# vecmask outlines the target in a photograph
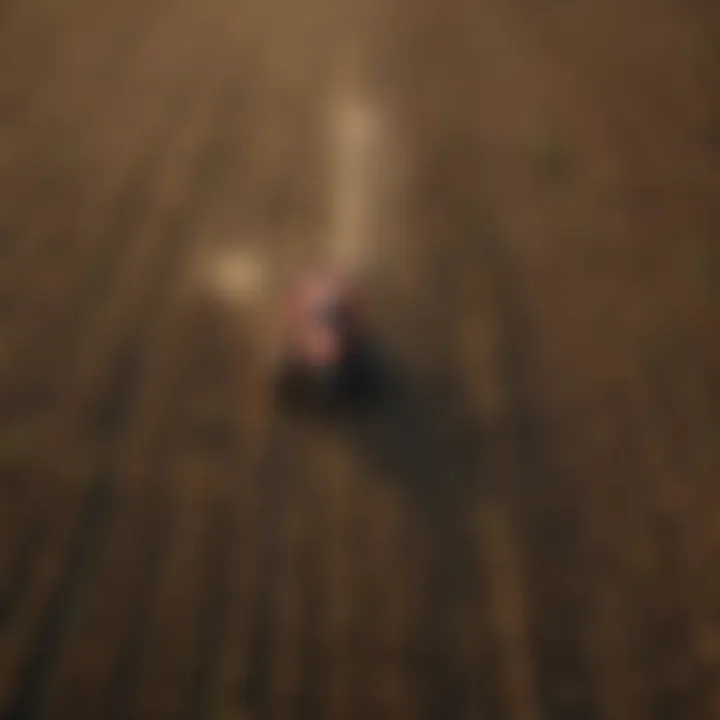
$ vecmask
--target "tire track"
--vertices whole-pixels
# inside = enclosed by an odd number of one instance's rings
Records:
[[[128,166],[129,173],[122,196],[117,199],[119,203],[105,219],[112,230],[108,242],[116,242],[130,258],[138,250],[124,243],[124,237],[133,230],[154,199],[151,190],[156,179],[156,168],[163,155],[168,152],[170,139],[161,120],[149,135],[137,137],[137,146],[128,154],[131,159]],[[0,545],[6,552],[0,553],[0,566],[9,567],[8,574],[12,579],[6,582],[15,594],[22,592],[26,584],[24,578],[33,566],[30,560],[42,535],[40,530],[47,522],[47,513],[52,506],[47,497],[38,497],[36,492],[27,499],[26,506],[18,508],[6,529],[14,541]],[[86,377],[84,373],[90,363],[80,372],[74,366],[78,359],[82,361],[87,353],[94,357],[106,351],[101,340],[82,341],[89,328],[92,339],[107,322],[101,308],[110,307],[114,303],[118,285],[126,282],[123,267],[126,257],[119,257],[120,270],[113,273],[110,291],[104,305],[96,300],[88,305],[87,315],[95,314],[97,321],[83,324],[77,353],[65,367],[61,358],[57,359],[59,367],[47,369],[66,379],[68,375],[77,379],[64,384],[69,402],[74,405],[78,389],[84,385]],[[3,388],[4,410],[10,413],[15,423],[29,412],[37,410],[32,406],[23,408],[22,400],[29,404],[29,399],[21,394],[30,386],[34,391],[46,389],[46,384],[36,377],[31,383],[26,377],[25,384],[16,379],[16,385]],[[98,360],[98,365],[104,366],[96,383],[86,390],[79,409],[69,410],[79,418],[92,412],[86,409],[95,404],[104,380],[102,373],[110,374],[109,363],[115,364],[115,356],[111,347],[104,360]],[[47,365],[47,352],[34,360],[42,366]],[[58,421],[58,426],[67,429],[64,421]],[[34,472],[42,477],[42,470],[36,468]],[[41,398],[46,401],[50,399],[41,393]],[[118,340],[117,348],[121,348],[122,340]],[[149,151],[142,141],[149,142]],[[77,430],[80,436],[85,430]],[[8,598],[8,606],[14,602]],[[91,350],[93,342],[98,343]]]
[[[15,310],[6,315],[6,341],[13,349],[5,362],[9,364],[6,383],[19,384],[11,371],[26,368],[39,355],[38,346],[45,342],[55,351],[67,349],[68,341],[61,331],[68,326],[82,326],[75,320],[82,307],[92,307],[97,301],[97,293],[102,273],[111,270],[124,243],[102,239],[108,216],[119,211],[112,208],[121,192],[141,194],[145,186],[143,176],[128,179],[128,168],[133,162],[132,151],[122,158],[120,167],[106,172],[112,177],[109,190],[92,188],[93,212],[86,220],[77,202],[69,206],[62,195],[54,198],[56,213],[37,213],[35,193],[27,193],[28,204],[19,212],[34,213],[30,225],[20,234],[19,255],[11,259],[15,274],[4,290],[15,297]],[[158,53],[158,48],[172,44],[173,34],[177,35],[177,23],[161,22],[161,13],[147,9],[142,16],[132,16],[125,28],[120,27],[95,81],[87,88],[86,84],[76,83],[86,95],[83,103],[79,97],[76,103],[82,111],[78,116],[92,117],[96,127],[102,127],[104,132],[120,119],[115,104],[106,102],[129,91]],[[171,96],[154,112],[165,121],[177,108]],[[157,105],[157,100],[146,104],[141,117],[153,118],[152,107]],[[69,167],[64,173],[74,184],[73,170]],[[137,190],[121,184],[128,181],[137,183]],[[23,227],[25,222],[16,218],[12,225]],[[68,139],[69,146],[79,145],[79,140]],[[52,261],[53,273],[49,278],[47,271]],[[89,190],[77,189],[81,196]],[[84,220],[88,226],[77,226]],[[88,294],[82,297],[85,286]]]
[[[97,330],[79,358],[76,388],[72,388],[77,399],[76,411],[83,413],[92,405],[96,388],[101,386],[133,319],[142,315],[142,309],[151,298],[158,272],[162,276],[168,258],[163,262],[163,251],[178,256],[182,249],[169,233],[181,231],[183,216],[177,212],[182,200],[189,195],[184,174],[178,173],[199,151],[207,129],[205,115],[198,109],[199,116],[182,128],[174,143],[174,159],[166,163],[158,188],[155,213],[136,235],[136,242],[126,257],[126,264],[119,272],[126,280],[125,284],[102,311],[102,315],[94,326]],[[67,557],[63,551],[75,528],[83,535],[83,529],[92,527],[90,513],[77,526],[75,522],[76,511],[70,510],[57,520],[55,531],[56,543],[41,559],[46,571],[32,587],[31,595],[25,599],[14,620],[12,631],[8,629],[0,651],[4,681],[2,697],[6,696],[13,684],[11,677],[25,664],[19,660],[29,652],[30,636],[45,611],[50,588],[62,578],[60,557]],[[76,447],[78,425],[67,418],[61,417],[51,458],[67,457],[67,446]],[[69,592],[61,592],[53,605],[56,609],[54,622],[49,622],[50,628],[60,627]],[[157,225],[158,217],[169,217],[173,224],[169,229]],[[91,493],[107,492],[107,482],[97,483]],[[31,678],[44,674],[38,671],[30,673],[25,685],[37,683]],[[92,540],[84,540],[79,546],[93,544]],[[52,636],[55,631],[46,631],[45,637]],[[65,477],[60,470],[56,476]],[[88,529],[87,536],[92,537],[92,532]]]
[[[656,518],[658,527],[656,539],[661,561],[661,571],[647,622],[647,663],[653,678],[654,691],[648,702],[651,715],[661,710],[671,718],[690,713],[701,718],[703,703],[710,704],[700,681],[704,674],[696,640],[697,635],[708,637],[717,632],[712,616],[700,598],[707,597],[702,580],[710,571],[711,565],[705,561],[703,550],[707,529],[713,526],[712,520],[699,514],[699,504],[711,500],[705,485],[713,476],[706,474],[710,467],[697,449],[707,447],[703,430],[705,423],[697,424],[698,397],[696,382],[702,382],[695,372],[688,373],[681,360],[671,362],[679,355],[668,352],[652,359],[643,378],[637,379],[641,418],[637,427],[652,429],[639,438],[648,461],[647,474],[654,479],[657,490]],[[667,592],[667,587],[674,587],[674,593]]]
[[[243,478],[220,490],[215,502],[214,542],[220,546],[220,538],[226,538],[222,552],[215,553],[212,560],[213,576],[206,612],[217,602],[218,611],[205,619],[204,660],[189,712],[194,718],[205,708],[219,712],[243,712],[254,707],[260,715],[272,713],[273,685],[276,676],[273,655],[278,633],[275,625],[277,585],[283,581],[283,520],[287,499],[284,494],[293,462],[279,456],[295,450],[294,431],[274,415],[265,355],[254,344],[271,342],[263,317],[246,327],[239,341],[249,354],[247,373],[236,379],[238,409],[236,421],[240,444],[230,466]],[[279,249],[292,243],[304,251],[317,227],[314,108],[317,77],[311,72],[306,95],[299,96],[300,82],[290,95],[271,73],[266,105],[262,101],[250,127],[258,137],[252,153],[239,146],[232,148],[243,168],[241,201],[227,199],[218,203],[225,227],[249,225],[261,234],[255,248],[264,257],[269,271],[282,272],[285,255]],[[259,126],[265,114],[285,105],[279,99],[297,102],[296,121],[290,131],[284,124],[272,125],[270,133]],[[220,567],[228,567],[229,581],[219,582]],[[256,310],[262,314],[270,309],[261,305]],[[212,639],[223,633],[222,643]],[[269,70],[262,62],[259,71]],[[257,332],[255,342],[249,336]]]
[[[355,561],[352,552],[352,526],[360,476],[354,462],[347,456],[345,448],[331,447],[328,452],[326,471],[318,480],[325,507],[325,525],[323,532],[322,584],[327,594],[326,612],[319,630],[319,640],[322,654],[325,660],[326,689],[322,711],[316,716],[331,718],[352,718],[356,703],[352,695],[353,679],[355,675],[356,635],[353,631],[353,614],[357,589],[353,584]]]
[[[190,428],[181,426],[168,431],[166,460],[157,471],[166,484],[160,512],[166,516],[159,524],[163,529],[163,539],[154,539],[152,545],[161,544],[154,553],[152,586],[145,586],[150,594],[146,599],[143,617],[135,617],[142,630],[133,627],[131,632],[138,638],[132,661],[127,660],[128,676],[123,679],[123,689],[116,688],[116,699],[120,706],[112,710],[116,717],[181,717],[186,709],[186,698],[192,682],[193,658],[196,651],[199,627],[197,623],[205,589],[202,580],[206,541],[210,530],[210,511],[215,481],[212,464],[199,445],[198,436]],[[188,321],[177,345],[180,352],[177,387],[186,387],[190,371],[186,359],[182,363],[182,354],[188,352]],[[183,417],[188,415],[193,393],[185,390],[176,406],[176,423],[183,423]]]
[[[517,588],[524,593],[525,583],[501,585],[506,576],[493,574],[495,548],[474,529],[480,515],[477,506],[490,501],[499,488],[511,486],[524,493],[523,483],[541,469],[542,456],[523,463],[524,481],[512,463],[527,450],[520,424],[507,419],[526,398],[518,399],[510,394],[524,378],[525,327],[519,327],[507,264],[500,261],[482,187],[485,169],[471,107],[459,122],[455,106],[427,108],[424,101],[436,91],[410,82],[404,104],[415,161],[411,191],[417,212],[415,233],[422,239],[427,294],[425,322],[436,329],[435,349],[430,359],[431,377],[419,391],[418,409],[407,411],[413,419],[400,421],[416,429],[412,451],[420,456],[415,470],[408,461],[407,483],[416,515],[416,545],[422,546],[423,601],[414,636],[422,650],[416,662],[415,682],[422,695],[427,718],[464,717],[496,711],[504,704],[509,717],[530,717],[538,708],[533,646],[523,607],[511,618],[516,628],[511,635],[495,632],[496,605]],[[460,630],[461,618],[466,620],[470,641]],[[509,361],[508,325],[514,347]],[[514,691],[520,688],[525,695],[515,703]],[[509,692],[501,691],[502,683],[509,683]],[[460,23],[459,14],[447,16]],[[455,42],[465,42],[464,31]]]
[[[206,208],[212,205],[212,197],[224,177],[223,173],[227,143],[235,127],[234,88],[225,78],[206,106],[205,122],[197,128],[202,127],[200,139],[206,142],[205,148],[198,158],[188,197],[192,197],[197,208],[191,223],[197,223],[196,230],[200,231],[200,222],[205,219]],[[152,621],[147,611],[156,601],[158,571],[165,563],[166,554],[173,549],[168,527],[164,522],[165,527],[155,533],[149,545],[155,562],[149,566],[143,593],[139,594],[132,634],[120,660],[113,686],[110,705],[113,717],[122,717],[131,709],[132,691],[140,676],[139,663],[148,651],[147,638]],[[182,250],[190,272],[200,241],[200,235]],[[173,487],[165,481],[160,484],[158,491],[167,503],[172,496]],[[167,510],[165,515],[167,522],[172,522]]]
[[[535,79],[543,77],[526,50],[525,36],[504,8],[492,2],[482,8],[464,4],[443,15],[447,37],[453,37],[454,49],[448,61],[452,84],[417,91],[437,102],[446,97],[447,108],[441,111],[424,110],[429,124],[438,128],[437,143],[448,151],[448,167],[441,167],[438,174],[449,173],[458,178],[462,192],[439,186],[440,196],[448,198],[459,232],[469,239],[466,251],[491,279],[491,307],[495,309],[497,383],[503,396],[504,416],[489,429],[488,459],[492,485],[503,488],[500,496],[508,505],[519,537],[513,540],[520,567],[527,568],[527,620],[526,665],[531,668],[538,712],[560,718],[594,717],[595,698],[589,654],[582,641],[583,612],[586,600],[580,579],[586,556],[585,534],[578,520],[579,501],[574,488],[555,461],[550,421],[540,390],[545,379],[533,359],[539,351],[536,322],[543,310],[535,286],[543,280],[524,256],[533,250],[532,228],[523,223],[517,207],[523,185],[513,162],[525,123],[536,110]],[[461,100],[472,89],[472,96],[483,96],[485,102],[465,107]],[[483,72],[471,82],[466,69],[475,62],[479,62]],[[445,141],[439,129],[456,129],[453,142]]]
[[[377,522],[373,515],[373,502],[380,490],[369,487],[359,487],[354,500],[354,509],[348,530],[349,553],[352,571],[349,579],[352,595],[349,611],[350,640],[349,644],[351,680],[349,694],[350,709],[348,718],[362,718],[371,716],[372,711],[376,711],[372,689],[375,667],[375,655],[384,629],[378,628],[378,575],[374,566],[378,559],[376,555],[377,549],[373,540],[377,539]]]
[[[265,487],[259,511],[263,530],[260,540],[256,602],[253,614],[254,627],[250,640],[244,688],[244,700],[249,710],[259,718],[292,718],[297,704],[300,667],[297,653],[301,620],[298,608],[298,554],[302,553],[307,522],[304,503],[296,502],[298,489],[308,477],[302,450],[303,432],[286,419],[270,430],[266,465],[262,471]]]
[[[468,549],[465,525],[466,519],[454,511],[455,505],[444,507],[446,500],[438,497],[438,503],[433,509],[431,519],[419,520],[416,536],[424,568],[419,595],[423,598],[415,631],[419,652],[417,675],[418,690],[424,698],[425,717],[434,720],[449,717],[467,718],[471,704],[470,689],[464,672],[457,628],[458,618],[463,616],[475,579],[473,569],[467,565]],[[454,482],[450,477],[452,470],[439,476],[445,482]]]
[[[51,663],[46,660],[42,678],[33,682],[37,687],[46,683],[46,706],[51,717],[65,717],[69,715],[108,716],[108,708],[112,708],[111,691],[116,664],[130,633],[135,632],[141,616],[146,587],[153,582],[152,575],[158,570],[158,561],[149,545],[148,533],[161,533],[165,511],[157,486],[153,481],[163,470],[158,456],[167,441],[167,423],[173,412],[179,384],[174,359],[181,346],[177,333],[177,275],[166,278],[169,285],[161,295],[145,337],[136,338],[138,345],[145,348],[134,394],[136,401],[134,413],[125,423],[125,433],[119,444],[116,468],[110,478],[113,510],[105,519],[104,533],[93,539],[99,546],[93,568],[85,567],[84,587],[78,589],[78,597],[67,603],[62,614],[68,614],[73,604],[82,602],[82,593],[89,595],[87,617],[75,628],[72,636]]]
[[[435,223],[428,219],[429,260],[435,273],[429,288],[435,302],[433,325],[437,328],[432,373],[420,389],[415,418],[409,422],[415,427],[416,449],[407,441],[407,453],[417,453],[417,467],[410,480],[415,527],[414,536],[423,567],[419,596],[423,598],[416,628],[419,650],[417,677],[428,718],[469,717],[473,706],[479,703],[479,687],[468,671],[467,649],[461,626],[462,618],[471,618],[470,628],[482,627],[482,620],[472,602],[480,590],[475,537],[472,530],[474,518],[473,509],[488,480],[479,461],[483,440],[481,426],[467,405],[467,400],[458,387],[458,372],[453,355],[457,342],[453,329],[453,315],[463,307],[457,300],[457,278],[446,274],[456,259],[452,228],[445,227],[442,234],[447,240],[437,255],[432,250]],[[440,207],[447,210],[441,198]],[[462,262],[468,262],[464,253]]]
[[[499,366],[506,376],[501,382],[508,392],[507,441],[499,444],[493,462],[498,464],[494,474],[509,483],[510,505],[518,515],[522,562],[528,569],[527,593],[529,597],[530,630],[537,674],[538,709],[559,718],[595,717],[595,706],[588,653],[582,642],[582,613],[584,594],[579,583],[572,580],[585,566],[585,534],[580,527],[578,499],[549,452],[552,445],[548,424],[533,386],[534,374],[526,361],[534,338],[528,319],[520,306],[511,269],[497,247],[485,244],[485,264],[493,269],[497,307],[500,314]],[[567,581],[550,580],[548,568],[562,567]],[[563,617],[563,634],[557,634],[557,612]]]
[[[254,598],[253,578],[257,575],[258,537],[262,534],[258,525],[258,501],[261,489],[257,466],[266,442],[265,431],[267,400],[263,372],[249,337],[238,331],[236,316],[223,317],[218,329],[216,357],[227,356],[227,361],[214,376],[213,381],[225,396],[228,407],[224,433],[219,427],[221,445],[230,444],[217,453],[215,474],[217,479],[209,511],[209,529],[205,550],[206,572],[202,583],[206,590],[198,621],[198,646],[186,709],[181,715],[191,720],[241,713],[237,689],[238,679],[242,677],[251,625],[251,603]],[[244,364],[246,372],[239,370]]]
[[[536,674],[528,624],[528,609],[525,605],[527,590],[517,548],[517,535],[504,508],[492,500],[484,510],[479,522],[483,558],[489,586],[488,591],[490,608],[498,649],[498,661],[501,693],[508,716],[518,720],[533,720],[542,716],[538,700]]]
[[[467,717],[499,717],[505,712],[511,717],[533,716],[537,704],[535,675],[524,600],[526,594],[524,572],[517,557],[516,536],[513,520],[501,501],[503,468],[492,461],[493,454],[507,450],[507,439],[493,429],[503,427],[507,411],[503,371],[498,362],[498,344],[502,327],[494,301],[492,270],[461,242],[455,253],[463,268],[456,270],[450,297],[453,308],[473,308],[472,317],[458,310],[455,320],[449,322],[453,355],[449,361],[460,379],[457,391],[465,400],[470,442],[476,446],[470,469],[477,496],[465,509],[468,573],[474,575],[465,604],[464,621],[459,630],[460,664],[464,671]]]
[[[625,641],[624,646],[632,650],[633,668],[627,668],[623,690],[633,704],[633,717],[653,717],[659,712],[671,717],[685,716],[691,698],[683,694],[683,683],[691,680],[693,672],[683,672],[683,663],[689,659],[689,646],[687,604],[687,569],[679,553],[684,542],[678,520],[685,509],[682,504],[686,493],[679,487],[685,480],[677,475],[668,456],[664,428],[665,420],[652,384],[641,368],[637,368],[628,385],[623,408],[627,417],[627,432],[632,436],[639,470],[632,478],[642,478],[655,491],[645,497],[649,515],[649,541],[653,550],[652,563],[643,577],[625,560],[626,546],[633,546],[630,530],[636,523],[635,518],[629,518],[622,534],[616,532],[610,547],[615,567],[627,588],[624,595],[624,606],[615,610],[623,612],[632,644]],[[667,592],[670,584],[676,587],[674,592]],[[607,514],[613,511],[608,499]],[[608,533],[606,526],[598,532]],[[617,487],[616,495],[623,491]]]
[[[326,665],[320,638],[320,628],[327,611],[326,596],[319,559],[326,551],[323,541],[322,526],[326,514],[324,499],[318,488],[318,478],[323,476],[324,447],[308,438],[302,441],[305,446],[300,456],[304,461],[305,467],[300,469],[296,500],[291,506],[303,515],[303,520],[296,523],[303,529],[298,531],[298,550],[296,582],[297,628],[290,637],[295,637],[295,656],[297,664],[297,686],[292,714],[301,720],[312,720],[320,715],[326,672]],[[280,653],[277,658],[282,661]],[[279,648],[283,647],[280,641]]]
[[[214,456],[214,447],[202,449],[207,437],[191,416],[185,421],[191,424],[176,430],[186,437],[179,436],[174,447],[185,447],[192,457],[192,445],[197,445],[198,472],[202,472],[203,464],[216,468],[212,475],[207,473],[205,493],[196,500],[206,510],[201,530],[191,524],[188,530],[198,532],[194,543],[177,534],[167,540],[167,553],[170,558],[180,542],[191,552],[194,544],[199,546],[196,565],[179,563],[174,575],[171,570],[158,590],[162,595],[151,600],[151,611],[155,617],[145,619],[149,633],[143,633],[144,650],[138,649],[137,656],[142,662],[135,674],[141,685],[128,707],[141,716],[154,716],[159,712],[176,716],[203,711],[207,698],[203,698],[202,662],[212,663],[216,649],[206,615],[223,609],[212,605],[223,601],[214,594],[223,592],[217,585],[206,588],[201,562],[203,555],[209,556],[211,544],[219,555],[210,560],[218,574],[227,550],[217,546],[218,536],[227,538],[228,526],[215,528],[212,521],[229,522],[229,518],[217,518],[217,503],[229,490],[222,484],[230,482],[229,478],[222,479],[222,467]],[[187,403],[204,401],[205,393],[210,397],[221,397],[227,392],[219,383],[223,374],[217,370],[218,360],[210,352],[213,342],[219,345],[219,338],[209,334],[214,326],[210,306],[200,305],[195,310],[194,320],[199,337],[186,340],[186,347],[195,348],[194,381],[185,393]],[[232,91],[224,100],[217,116],[222,119],[213,135],[212,143],[227,164],[230,186],[235,176],[226,154],[238,125],[240,107],[235,105],[235,95]],[[174,624],[166,609],[165,594],[176,594],[187,603],[182,623]],[[180,688],[184,691],[167,697],[165,702],[172,703],[172,711],[165,706],[155,707],[154,693],[157,685]],[[153,643],[149,636],[156,632],[171,637],[178,643],[177,652],[168,655],[163,643]],[[223,173],[210,179],[204,192],[221,189],[216,186]],[[214,192],[209,192],[205,199],[212,208]],[[177,627],[188,627],[189,635],[180,634]],[[225,332],[236,331],[227,324],[221,324]],[[153,684],[152,677],[164,678],[163,682]],[[194,661],[199,652],[203,660]],[[208,333],[203,341],[202,333]]]
[[[567,441],[579,457],[573,475],[584,478],[587,496],[585,513],[590,547],[589,578],[591,589],[587,636],[593,658],[599,715],[613,720],[628,720],[647,717],[646,701],[646,678],[642,661],[641,628],[648,598],[652,598],[651,579],[658,563],[654,529],[654,509],[644,483],[649,481],[645,456],[637,442],[638,431],[635,400],[628,390],[635,383],[630,379],[627,386],[615,387],[588,416],[593,418],[579,427],[574,423],[574,432],[593,438],[593,442],[575,443],[571,435]],[[613,470],[613,463],[618,456],[624,457],[626,473],[619,476]],[[613,518],[613,528],[608,528],[608,518]]]
[[[418,548],[412,541],[418,537],[413,533],[411,513],[407,511],[402,494],[390,482],[385,487],[382,483],[387,480],[381,472],[379,477],[365,479],[369,487],[362,489],[368,498],[357,501],[362,509],[356,516],[354,526],[356,551],[365,559],[354,562],[365,567],[357,581],[367,583],[367,588],[355,587],[365,602],[360,604],[360,613],[355,616],[354,638],[360,647],[364,647],[363,657],[369,663],[364,672],[353,685],[357,718],[364,709],[368,713],[365,717],[388,718],[422,717],[422,687],[413,683],[413,661],[422,650],[423,639],[414,634],[422,606],[418,599],[420,593]]]

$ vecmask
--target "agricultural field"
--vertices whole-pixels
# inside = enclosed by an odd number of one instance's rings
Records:
[[[56,719],[361,720],[716,720],[720,715],[720,11],[708,1],[367,0],[0,0],[0,719]],[[275,402],[269,361],[275,302],[286,268],[332,252],[366,272],[373,324],[397,390],[372,413],[331,418],[288,413]]]

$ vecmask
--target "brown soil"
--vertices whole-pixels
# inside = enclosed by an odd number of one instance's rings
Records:
[[[393,0],[384,4],[273,0],[3,0],[0,4],[0,533],[0,718],[334,718],[570,720],[717,719],[720,711],[720,13],[707,1]],[[226,243],[251,242],[270,259],[311,250],[326,230],[328,189],[323,169],[326,113],[338,71],[349,58],[365,86],[382,98],[391,119],[400,180],[384,225],[375,324],[399,380],[381,413],[328,424],[278,411],[258,334],[265,317],[241,312],[197,286],[199,259]]]

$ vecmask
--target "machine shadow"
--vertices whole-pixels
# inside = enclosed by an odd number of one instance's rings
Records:
[[[364,464],[375,466],[382,476],[399,486],[417,506],[436,513],[438,504],[463,504],[489,483],[486,459],[487,433],[479,415],[470,407],[456,379],[450,373],[421,378],[402,366],[391,354],[377,347],[368,347],[355,357],[338,385],[327,394],[303,381],[285,397],[284,411],[307,422],[331,426],[361,459]]]
[[[376,467],[387,480],[397,484],[419,508],[436,513],[439,504],[465,504],[488,484],[489,478],[485,461],[486,432],[480,417],[469,405],[455,379],[449,374],[423,378],[413,375],[388,353],[374,348],[365,354],[356,376],[351,377],[344,393],[340,395],[326,416],[343,433],[346,440],[364,462]]]
[[[473,623],[483,593],[478,551],[477,510],[484,494],[490,491],[492,479],[488,459],[487,433],[479,417],[473,412],[456,380],[452,376],[416,377],[387,357],[377,356],[375,366],[376,378],[375,395],[362,397],[365,403],[348,408],[342,424],[349,445],[370,473],[397,487],[399,501],[406,506],[411,520],[410,541],[419,577],[417,622],[414,641],[418,650],[413,672],[431,718],[465,718],[470,711],[473,688],[458,653],[455,641],[458,617]]]
[[[467,718],[474,691],[456,647],[458,617],[472,622],[483,594],[478,551],[477,510],[483,495],[492,489],[487,434],[481,420],[469,405],[457,380],[451,374],[420,377],[401,365],[394,357],[376,347],[365,354],[341,392],[331,399],[297,406],[302,422],[319,423],[332,430],[358,461],[359,467],[368,469],[367,482],[389,483],[400,492],[391,494],[402,504],[410,522],[404,542],[413,550],[411,560],[416,567],[417,588],[410,671],[431,718]]]

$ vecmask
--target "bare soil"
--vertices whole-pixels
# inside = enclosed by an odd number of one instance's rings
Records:
[[[717,719],[720,713],[720,12],[709,1],[392,0],[351,5],[337,0],[0,0],[0,718],[284,718],[584,720]],[[376,238],[375,328],[396,380],[393,394],[375,414],[328,420],[282,413],[275,403],[263,342],[264,306],[240,308],[202,284],[203,258],[233,246],[251,247],[271,262],[315,252],[327,230],[331,188],[325,168],[328,107],[346,64],[364,89],[380,98],[390,126],[396,182]]]

